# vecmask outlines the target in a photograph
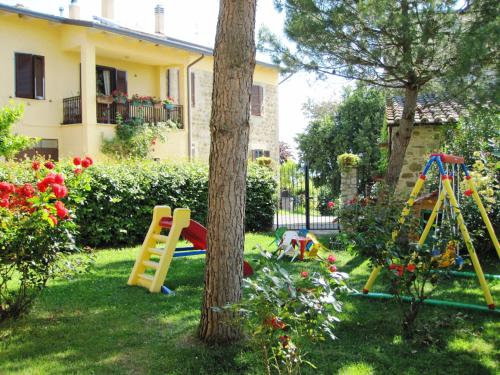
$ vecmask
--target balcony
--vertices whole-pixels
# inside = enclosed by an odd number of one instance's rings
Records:
[[[174,105],[174,109],[166,109],[163,107],[156,107],[152,105],[134,105],[129,102],[122,104],[114,103],[108,104],[96,103],[97,123],[104,124],[117,124],[117,115],[120,114],[123,120],[134,118],[142,118],[144,122],[151,123],[158,123],[172,121],[177,124],[179,129],[183,129],[183,110],[182,105]],[[77,124],[82,123],[81,96],[76,96],[63,99],[63,124]]]

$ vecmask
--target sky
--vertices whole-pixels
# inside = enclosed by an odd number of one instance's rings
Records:
[[[172,37],[206,46],[213,47],[215,36],[218,13],[218,0],[115,0],[115,22],[124,26],[150,32],[154,32],[154,5],[161,4],[165,9],[165,23],[166,35]],[[332,77],[324,81],[316,80],[313,74],[298,73],[279,85],[279,110],[280,140],[285,141],[295,148],[294,138],[296,134],[304,130],[307,125],[307,120],[302,111],[302,106],[309,98],[314,101],[339,100],[344,86],[349,84],[347,80],[337,77]],[[265,26],[284,39],[283,32],[284,15],[277,12],[274,8],[272,0],[258,0],[256,27],[256,31]],[[59,7],[64,7],[64,16],[68,16],[68,6],[71,0],[0,0],[3,4],[14,5],[20,3],[33,10],[51,14],[59,15]],[[82,18],[91,20],[93,15],[101,16],[101,0],[79,0]],[[269,57],[258,53],[257,60],[270,62]]]

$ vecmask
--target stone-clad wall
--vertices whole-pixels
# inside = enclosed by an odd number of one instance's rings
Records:
[[[250,127],[249,158],[251,155],[251,150],[258,149],[270,151],[270,156],[276,163],[279,161],[278,94],[276,86],[261,83],[255,80],[253,84],[263,86],[263,105],[262,116],[251,116]],[[209,126],[211,111],[211,98],[212,92],[213,76],[211,72],[200,70],[193,70],[195,77],[195,105],[192,109],[192,143],[194,146],[194,159],[204,161],[208,161],[210,148],[210,137]]]
[[[429,154],[435,152],[439,152],[443,139],[443,126],[435,125],[426,125],[424,126],[416,126],[413,131],[406,153],[402,169],[396,190],[399,193],[408,193],[414,186],[420,173],[429,157]]]

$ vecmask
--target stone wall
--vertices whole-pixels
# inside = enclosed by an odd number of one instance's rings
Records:
[[[349,170],[341,172],[341,179],[340,196],[342,204],[346,204],[347,202],[351,200],[357,195],[358,181],[358,177],[357,168],[353,168]]]
[[[424,125],[422,126],[416,126],[413,131],[405,156],[403,166],[395,193],[407,194],[414,186],[420,173],[429,157],[430,153],[439,152],[441,146],[443,141],[443,125]]]
[[[251,116],[250,123],[249,159],[251,156],[251,151],[255,149],[270,151],[270,156],[277,164],[279,160],[279,135],[278,102],[278,88],[273,85],[264,84],[254,80],[255,84],[263,87],[263,105],[262,116]],[[209,126],[211,111],[211,103],[213,76],[211,72],[193,69],[195,76],[195,105],[192,109],[192,147],[194,159],[202,161],[208,161],[210,148],[210,135]]]

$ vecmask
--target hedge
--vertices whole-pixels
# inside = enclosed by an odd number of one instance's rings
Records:
[[[97,163],[86,171],[92,176],[90,191],[84,193],[86,202],[77,209],[77,223],[80,229],[79,244],[95,247],[135,245],[142,242],[152,217],[152,210],[155,205],[168,205],[172,207],[186,207],[191,209],[193,219],[206,224],[208,196],[208,169],[206,165],[187,163],[174,163],[147,161],[119,161],[121,162]],[[257,231],[269,229],[273,223],[275,205],[276,181],[273,173],[267,168],[250,163],[247,180],[246,226],[247,231]],[[0,179],[14,180],[21,174],[25,175],[25,170],[10,163],[9,166],[0,167]],[[67,173],[71,173],[72,167],[67,163]],[[232,218],[228,218],[229,226]]]

